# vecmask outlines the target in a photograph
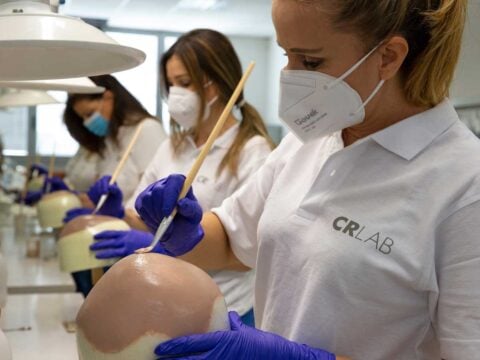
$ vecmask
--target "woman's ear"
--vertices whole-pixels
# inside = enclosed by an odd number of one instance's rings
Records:
[[[213,99],[218,96],[219,92],[217,85],[214,82],[210,80],[205,80],[207,81],[204,83],[209,85],[206,85],[204,91],[207,102],[209,102]]]
[[[404,37],[400,36],[394,36],[380,46],[379,50],[382,57],[381,62],[380,75],[382,80],[389,80],[395,77],[399,72],[409,52],[409,46],[407,41]]]
[[[107,90],[103,93],[102,98],[104,100],[113,100],[114,98],[114,94],[111,90]]]
[[[103,93],[102,97],[101,114],[108,120],[112,120],[113,113],[114,107],[114,94],[111,90],[107,90]]]

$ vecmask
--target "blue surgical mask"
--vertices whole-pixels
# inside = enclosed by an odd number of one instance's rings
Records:
[[[105,137],[108,133],[109,125],[109,121],[102,116],[99,112],[95,112],[88,118],[84,121],[84,126],[92,133],[100,137]]]

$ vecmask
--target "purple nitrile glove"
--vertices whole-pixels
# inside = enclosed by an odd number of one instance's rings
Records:
[[[71,221],[77,217],[80,216],[92,214],[94,209],[86,208],[75,208],[66,212],[66,214],[63,220],[64,225],[65,224]]]
[[[183,175],[174,174],[169,176],[154,183],[147,187],[136,199],[135,208],[142,219],[152,232],[155,233],[160,223],[163,219],[171,214],[175,207],[177,207],[177,213],[172,223],[167,230],[161,240],[163,247],[174,256],[180,256],[190,251],[203,239],[204,233],[203,229],[200,223],[202,218],[202,209],[190,188],[185,198],[177,201],[185,180]]]
[[[33,174],[36,174],[36,176],[47,175],[48,173],[48,168],[41,164],[34,164],[30,166],[29,173],[29,178],[33,177]]]
[[[162,359],[174,359],[204,360],[235,360],[239,359],[258,360],[335,360],[337,356],[324,350],[312,348],[306,345],[290,341],[278,335],[266,332],[244,325],[236,312],[229,312],[231,331],[220,331],[206,334],[186,336],[172,339],[157,346],[154,353]]]
[[[96,214],[111,216],[119,218],[123,218],[125,214],[124,208],[122,204],[123,200],[123,195],[121,190],[116,183],[112,185],[109,184],[111,176],[104,176],[98,180],[92,185],[87,193],[91,201],[96,205],[97,205],[100,199],[104,194],[108,194],[108,198],[104,204],[99,210]]]
[[[123,257],[133,254],[136,250],[150,246],[153,239],[153,234],[144,231],[134,230],[128,230],[126,231],[104,231],[94,236],[97,241],[90,246],[90,250],[95,251],[96,253],[96,258],[101,259],[105,259]],[[153,250],[153,252],[166,255],[171,255],[163,247],[160,242]]]
[[[66,184],[61,178],[57,177],[47,177],[45,180],[43,187],[43,194],[47,193],[47,189],[49,193],[50,193],[63,190],[70,191],[69,187]]]
[[[29,206],[33,206],[34,205],[41,199],[43,195],[43,191],[41,190],[37,190],[39,191],[28,191],[25,196],[24,201],[25,204]]]
[[[57,177],[53,177],[49,178],[47,177],[44,182],[42,190],[34,191],[28,191],[24,199],[25,204],[30,206],[34,205],[39,201],[40,201],[43,195],[46,194],[47,190],[51,193],[56,191],[65,190],[70,191],[68,187],[61,178]]]

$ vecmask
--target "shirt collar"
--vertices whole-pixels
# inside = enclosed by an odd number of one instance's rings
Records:
[[[450,101],[447,99],[435,107],[424,112],[411,117],[397,123],[377,133],[372,135],[372,139],[387,150],[409,161],[411,160],[430,145],[438,137],[451,127],[459,118],[453,106]]]
[[[229,149],[235,138],[238,132],[239,128],[239,124],[237,123],[234,125],[216,139],[212,147],[212,149],[218,147],[218,148]],[[199,150],[203,148],[203,144],[201,147],[197,148],[195,142],[191,136],[188,136],[187,139],[188,143],[195,149]]]

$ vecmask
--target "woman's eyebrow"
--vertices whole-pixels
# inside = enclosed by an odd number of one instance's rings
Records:
[[[310,54],[318,54],[322,52],[324,50],[323,47],[309,49],[303,48],[295,48],[285,49],[281,44],[277,42],[278,46],[288,51],[289,52],[293,53]]]

